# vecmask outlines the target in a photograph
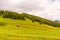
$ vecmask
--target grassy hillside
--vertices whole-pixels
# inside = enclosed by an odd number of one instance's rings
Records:
[[[57,28],[50,26],[42,24],[41,25],[37,22],[33,23],[32,21],[28,19],[24,20],[18,20],[5,18],[0,18],[0,24],[3,24],[1,25],[0,26],[0,40],[60,40],[60,30],[59,32],[60,29],[58,28]],[[19,27],[16,26],[19,25]]]
[[[25,15],[24,13],[24,16],[20,15],[19,16],[16,16],[16,14],[13,14],[12,18],[11,15],[7,13],[12,13],[12,12],[1,11],[0,13],[1,16],[0,16],[0,40],[60,40],[60,28],[57,27],[54,27],[54,26],[49,26],[50,24],[49,25],[42,23],[43,21],[46,23],[47,22],[47,23],[50,23],[51,22],[51,23],[54,23],[51,21],[42,18],[44,18],[36,17],[36,16],[28,15],[28,14]],[[39,19],[39,20],[36,19],[34,19],[34,17]],[[39,23],[38,21],[40,20],[40,21],[42,24]],[[5,17],[3,17],[3,12]],[[15,13],[14,11],[13,13]],[[6,15],[6,13],[8,14]],[[28,16],[30,16],[28,17]],[[31,18],[31,17],[33,17]],[[9,16],[8,15],[9,15]],[[6,18],[7,17],[7,18]],[[23,18],[23,19],[22,18]],[[44,21],[45,20],[45,21]],[[48,22],[47,22],[48,21]]]
[[[56,28],[52,26],[50,26],[43,24],[39,24],[38,22],[34,22],[34,23],[30,20],[29,19],[23,20],[17,20],[13,19],[5,18],[0,17],[0,40],[60,40],[60,28]],[[19,25],[19,27],[16,26]]]

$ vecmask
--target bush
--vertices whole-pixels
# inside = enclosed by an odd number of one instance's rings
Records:
[[[4,12],[4,10],[0,10],[0,17]]]
[[[24,16],[15,12],[7,11],[5,11],[3,15],[3,18],[9,18],[16,19],[25,20]]]

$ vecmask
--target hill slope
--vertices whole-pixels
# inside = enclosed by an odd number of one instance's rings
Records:
[[[53,26],[60,26],[60,25],[56,23],[46,19],[39,17],[31,15],[25,13],[21,14],[17,14],[16,12],[6,11],[2,11],[1,9],[0,14],[0,40],[60,40],[60,28],[56,27]]]
[[[0,17],[0,40],[60,40],[60,28],[57,28],[43,24],[40,25],[38,22],[34,22],[34,23],[30,20],[29,19],[23,20],[17,20],[13,19],[5,18]],[[18,24],[19,26],[20,27],[17,26]]]

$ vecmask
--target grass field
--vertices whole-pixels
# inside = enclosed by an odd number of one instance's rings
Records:
[[[41,24],[41,25],[37,22],[32,23],[31,20],[28,19],[24,20],[17,20],[5,18],[0,17],[0,40],[60,40],[60,28],[57,28],[43,24]],[[19,27],[16,26],[19,25]]]

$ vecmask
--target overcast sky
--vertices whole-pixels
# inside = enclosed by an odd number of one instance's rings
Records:
[[[18,12],[27,12],[27,13],[39,16],[41,16],[41,17],[53,20],[58,20],[59,19],[60,21],[60,0],[0,0],[0,9],[4,10],[8,10]]]

